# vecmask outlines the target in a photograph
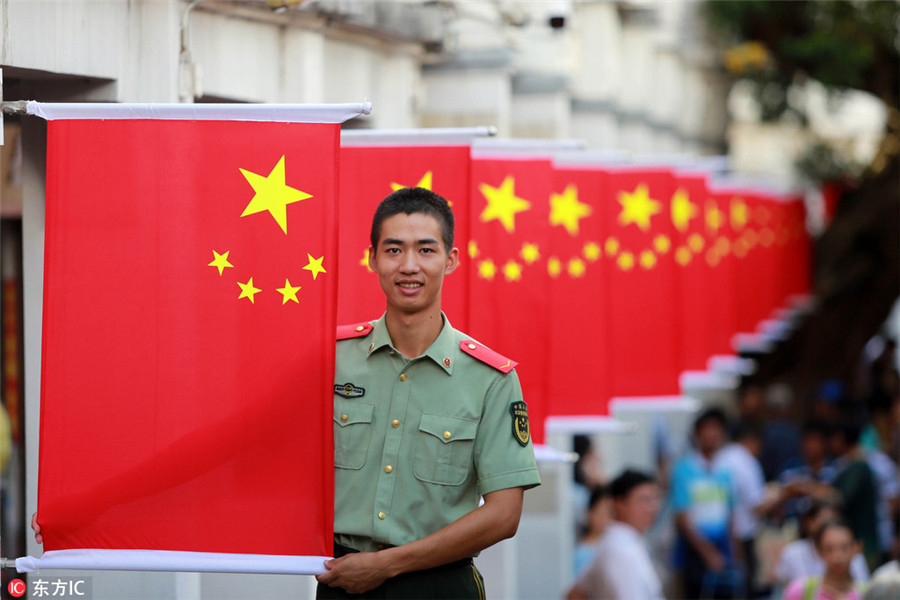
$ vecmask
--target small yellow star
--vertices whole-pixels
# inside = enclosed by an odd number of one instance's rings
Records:
[[[747,229],[743,232],[743,236],[748,246],[748,248],[752,250],[759,242],[759,235],[755,230],[751,229]]]
[[[649,197],[649,190],[647,184],[639,184],[633,193],[622,191],[618,193],[618,201],[623,206],[618,218],[618,223],[624,227],[630,224],[636,224],[644,232],[650,230],[652,217],[659,213],[661,209],[661,203]]]
[[[312,195],[286,185],[285,178],[285,156],[283,155],[267,177],[262,176],[243,169],[239,169],[253,188],[255,194],[241,215],[243,217],[267,210],[286,235],[287,228],[286,205],[310,198]]]
[[[548,273],[551,277],[556,278],[561,274],[562,270],[562,265],[560,259],[554,256],[549,258],[547,263]]]
[[[746,257],[748,253],[749,249],[749,245],[746,240],[742,237],[735,241],[733,245],[733,250],[736,257],[741,259]]]
[[[706,253],[706,259],[708,264],[712,267],[716,267],[720,261],[720,257],[718,253],[714,247],[710,247]]]
[[[289,301],[293,301],[299,304],[299,301],[297,297],[297,291],[301,289],[301,286],[292,286],[287,278],[285,280],[285,286],[282,288],[277,288],[276,291],[280,292],[283,296],[283,305]]]
[[[604,245],[605,253],[609,256],[615,256],[618,252],[620,248],[619,241],[614,237],[608,237]]]
[[[724,257],[728,255],[730,251],[730,243],[728,239],[724,236],[720,236],[715,243],[716,252],[722,257]]]
[[[679,246],[675,252],[675,259],[677,263],[683,267],[690,263],[692,259],[692,254],[689,248],[685,246]]]
[[[690,220],[697,217],[699,212],[699,207],[695,204],[691,203],[688,194],[683,188],[679,188],[672,197],[670,211],[673,225],[681,232],[685,232],[688,228]]]
[[[696,233],[691,235],[688,239],[687,243],[690,248],[694,253],[699,254],[703,249],[705,245],[704,238],[699,234]]]
[[[241,293],[238,299],[244,298],[248,298],[251,302],[251,303],[255,303],[254,299],[254,295],[260,292],[261,290],[253,286],[253,278],[251,277],[247,283],[237,282],[241,289]]]
[[[551,210],[549,218],[550,226],[559,225],[563,225],[570,235],[575,236],[579,233],[579,220],[592,215],[592,209],[590,205],[579,202],[577,187],[573,184],[566,187],[562,194],[552,193],[550,200]]]
[[[526,263],[530,265],[537,261],[540,257],[539,246],[536,244],[526,242],[523,245],[520,252],[520,256]]]
[[[657,261],[656,255],[650,250],[645,250],[640,253],[639,260],[640,266],[647,270],[652,269],[656,265]]]
[[[509,281],[518,281],[521,279],[522,271],[522,266],[510,259],[503,267],[503,271],[505,278]]]
[[[223,274],[224,268],[232,268],[233,266],[228,260],[228,256],[231,251],[227,251],[222,254],[220,254],[213,250],[214,260],[207,265],[217,267],[220,276]]]
[[[596,262],[601,256],[601,249],[600,245],[594,242],[587,242],[583,248],[583,253],[586,259],[591,262]]]
[[[478,265],[479,276],[483,278],[488,280],[492,280],[496,273],[497,269],[495,265],[491,259],[482,260]]]
[[[635,261],[632,252],[626,251],[620,254],[617,259],[617,264],[622,271],[627,271],[631,270],[634,266]]]
[[[671,242],[667,235],[660,234],[654,238],[653,244],[656,251],[660,254],[664,254],[668,253],[671,248]]]
[[[479,250],[477,244],[475,240],[470,240],[467,245],[468,256],[473,259],[479,255]]]
[[[515,214],[531,209],[531,203],[524,199],[517,197],[514,192],[515,181],[512,176],[507,176],[498,188],[483,183],[478,187],[488,202],[480,217],[481,222],[487,222],[498,219],[507,232],[512,233],[515,229]]]
[[[396,183],[391,183],[391,187],[393,191],[397,191],[406,187],[416,187],[423,188],[428,190],[432,190],[432,171],[427,171],[415,186],[406,186]]]
[[[576,257],[577,258],[573,258],[569,261],[567,269],[570,276],[574,278],[578,278],[583,276],[586,270],[585,262],[580,259]]]
[[[322,263],[324,256],[320,257],[317,259],[312,257],[312,255],[308,254],[308,258],[309,264],[303,267],[304,270],[309,270],[312,274],[315,281],[319,273],[326,273],[326,270],[323,268]]]

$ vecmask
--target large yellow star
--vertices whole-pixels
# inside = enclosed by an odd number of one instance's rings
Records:
[[[261,291],[260,289],[253,286],[253,278],[251,277],[247,283],[237,282],[241,289],[241,293],[238,299],[244,298],[248,298],[251,302],[251,303],[255,303],[254,298],[255,294]]]
[[[268,211],[286,235],[287,231],[286,205],[312,197],[311,195],[286,185],[285,180],[285,156],[282,156],[267,178],[240,168],[240,170],[254,190],[255,194],[241,215],[243,217],[261,212]]]
[[[672,222],[675,227],[681,232],[687,231],[690,220],[697,217],[699,212],[699,207],[695,204],[690,202],[688,194],[683,188],[679,188],[672,197],[670,209]]]
[[[315,281],[319,273],[326,273],[326,270],[323,268],[322,263],[324,256],[320,257],[316,259],[312,255],[308,254],[308,258],[309,264],[303,267],[304,270],[309,270],[312,274]]]
[[[364,252],[363,256],[359,262],[359,265],[363,266],[368,270],[366,271],[373,272],[369,264],[369,248],[366,248]],[[314,278],[315,280],[315,275]]]
[[[723,218],[722,211],[718,209],[715,202],[711,201],[707,201],[705,209],[705,219],[707,227],[715,233],[723,224]]]
[[[233,266],[228,260],[228,256],[231,251],[227,251],[222,254],[220,254],[213,250],[214,260],[207,265],[217,267],[220,276],[223,274],[224,268],[232,268]]]
[[[735,231],[742,229],[747,223],[749,214],[748,207],[742,198],[732,198],[730,206],[730,219],[732,227]]]
[[[649,197],[649,190],[647,184],[639,184],[633,193],[623,191],[618,194],[618,201],[623,206],[618,218],[619,225],[626,226],[634,223],[643,231],[649,231],[651,223],[651,218],[661,211],[661,203]]]
[[[530,265],[537,261],[540,257],[540,252],[537,244],[525,242],[523,245],[520,252],[520,256],[526,263]]]
[[[478,265],[479,276],[483,278],[488,280],[492,280],[495,275],[497,270],[495,265],[491,259],[482,260]]]
[[[508,233],[512,233],[515,229],[515,214],[531,209],[531,202],[515,196],[514,190],[515,182],[513,176],[507,176],[498,188],[483,183],[478,187],[488,202],[480,217],[481,222],[488,222],[494,220],[499,220]]]
[[[406,187],[416,187],[423,188],[428,190],[432,190],[432,171],[427,171],[415,186],[406,186],[393,182],[391,183],[391,187],[393,191],[397,191]]]
[[[299,301],[297,297],[297,291],[301,289],[301,286],[292,286],[287,278],[285,280],[285,284],[283,288],[276,288],[276,291],[280,292],[283,296],[283,305],[289,301],[293,301],[299,304]]]
[[[549,218],[550,225],[563,225],[570,235],[575,236],[579,233],[579,220],[592,215],[592,209],[590,205],[579,202],[577,187],[573,184],[566,187],[562,194],[552,193],[550,200],[551,210]]]

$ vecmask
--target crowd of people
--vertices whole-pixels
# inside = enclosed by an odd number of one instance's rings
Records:
[[[866,365],[863,382],[825,381],[802,406],[794,405],[787,385],[744,385],[737,406],[718,405],[704,409],[694,420],[687,451],[667,464],[664,460],[655,474],[627,469],[609,480],[598,466],[599,457],[586,436],[576,436],[576,495],[579,536],[574,555],[574,584],[566,594],[569,599],[597,598],[638,600],[720,598],[765,598],[789,600],[860,600],[874,598],[900,598],[900,540],[897,533],[900,522],[900,381],[894,360],[894,345],[887,341],[878,357]]]

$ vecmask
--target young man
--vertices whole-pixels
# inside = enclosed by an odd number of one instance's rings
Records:
[[[540,483],[529,434],[527,416],[514,363],[452,328],[440,308],[443,279],[457,268],[460,253],[453,246],[453,215],[445,199],[422,188],[405,188],[382,200],[373,218],[369,266],[376,273],[386,298],[386,311],[380,320],[339,328],[336,356],[334,429],[335,439],[335,559],[325,562],[327,572],[319,577],[318,598],[344,598],[348,593],[384,598],[484,598],[484,583],[471,558],[485,548],[515,534],[520,519],[524,490]]]
[[[661,584],[643,536],[653,524],[659,511],[659,489],[652,478],[638,471],[626,470],[609,484],[613,501],[614,519],[607,527],[598,545],[594,559],[580,577],[568,595],[569,600],[602,599],[607,600],[662,600],[664,596]]]
[[[721,410],[713,408],[702,412],[694,423],[694,441],[696,449],[683,457],[674,465],[671,480],[670,499],[678,535],[675,550],[675,566],[682,572],[686,598],[696,599],[714,590],[704,589],[704,585],[714,588],[719,584],[732,586],[737,583],[730,580],[729,575],[733,574],[734,543],[732,525],[734,501],[732,480],[728,472],[714,461],[725,440],[726,418]]]

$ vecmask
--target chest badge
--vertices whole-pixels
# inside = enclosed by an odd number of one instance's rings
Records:
[[[512,402],[509,409],[512,419],[512,430],[513,438],[523,447],[527,446],[530,439],[529,423],[526,403],[524,401]]]
[[[365,388],[358,387],[351,383],[346,383],[344,384],[335,384],[334,389],[335,393],[345,398],[354,398],[364,396],[365,392]]]

